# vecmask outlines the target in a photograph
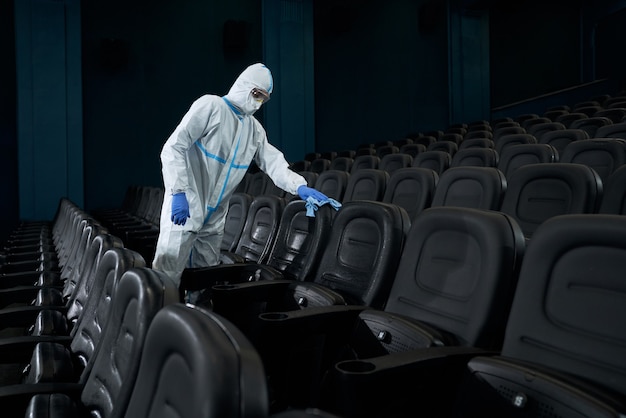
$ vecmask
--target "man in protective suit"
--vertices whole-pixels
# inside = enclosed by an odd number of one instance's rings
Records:
[[[229,199],[243,178],[252,160],[266,173],[277,186],[291,194],[298,194],[304,201],[310,197],[322,201],[329,199],[317,190],[308,187],[304,178],[290,169],[282,153],[268,142],[265,130],[253,115],[269,99],[273,89],[273,80],[270,70],[264,65],[259,63],[250,66],[243,71],[226,96],[204,95],[195,101],[164,145],[161,154],[162,170],[165,192],[161,215],[159,236],[152,268],[167,273],[178,283],[185,267],[204,267],[218,264]]]

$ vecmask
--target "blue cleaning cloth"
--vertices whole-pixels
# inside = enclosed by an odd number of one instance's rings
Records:
[[[342,204],[334,199],[330,198],[325,199],[320,201],[313,197],[309,196],[305,202],[305,206],[307,211],[305,216],[311,217],[315,217],[315,211],[317,211],[319,207],[326,204],[330,204],[335,210],[339,210],[341,208]]]

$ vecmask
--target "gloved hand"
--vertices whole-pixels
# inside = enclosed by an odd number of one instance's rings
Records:
[[[174,224],[179,225],[185,225],[187,218],[190,217],[188,201],[187,201],[185,193],[181,192],[173,195],[172,198],[171,216],[171,220]]]
[[[317,200],[321,202],[322,201],[328,200],[328,197],[324,194],[317,190],[313,188],[311,188],[305,185],[301,185],[297,190],[298,195],[299,195],[302,200],[306,200],[308,197],[312,197]]]

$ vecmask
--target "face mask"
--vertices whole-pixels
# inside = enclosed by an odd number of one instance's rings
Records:
[[[242,110],[247,114],[252,114],[259,110],[262,105],[264,101],[262,100],[256,99],[250,94],[247,99],[245,104]]]

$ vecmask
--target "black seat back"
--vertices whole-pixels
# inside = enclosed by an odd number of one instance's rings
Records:
[[[113,248],[106,251],[99,265],[93,280],[94,285],[90,292],[79,323],[74,330],[73,336],[70,346],[71,351],[78,361],[79,365],[82,369],[80,379],[82,383],[88,377],[93,366],[95,358],[98,354],[103,331],[106,327],[110,318],[111,306],[116,288],[122,275],[132,268],[145,266],[145,262],[139,254],[127,248]]]
[[[343,202],[358,200],[366,200],[381,201],[383,197],[389,178],[389,174],[385,171],[381,169],[360,169],[350,175],[343,198]],[[403,155],[401,154],[389,154],[388,156]]]
[[[380,157],[373,155],[360,155],[355,158],[351,168],[351,174],[358,170],[363,168],[376,169],[380,166]]]
[[[273,244],[285,203],[283,199],[274,195],[261,195],[255,197],[249,207],[244,227],[242,231],[240,239],[234,252],[239,256],[244,258],[246,261],[264,263]]]
[[[224,234],[221,245],[221,250],[234,252],[239,242],[247,217],[248,211],[253,199],[252,195],[246,193],[238,192],[232,195],[229,202],[229,206],[224,228]]]
[[[313,280],[317,284],[337,291],[348,301],[355,304],[377,307],[381,307],[386,299],[401,253],[405,234],[411,224],[407,213],[399,206],[370,201],[352,201],[345,204],[335,216],[330,236],[323,252]]]
[[[317,265],[321,253],[329,235],[333,216],[332,209],[327,205],[321,206],[316,212],[314,217],[307,217],[305,202],[301,200],[293,200],[285,206],[282,215],[274,244],[269,254],[267,264],[283,272],[285,278],[296,280],[306,280]]]
[[[262,171],[258,171],[252,174],[248,182],[245,192],[255,197],[256,196],[263,195],[265,192],[269,178],[265,172]]]
[[[345,171],[350,172],[353,164],[355,160],[351,157],[344,156],[340,156],[333,159],[329,168],[330,169],[337,170],[341,170]]]
[[[559,153],[560,156],[567,145],[572,142],[590,138],[586,131],[579,129],[566,129],[564,130],[559,130],[546,133],[542,136],[541,140],[539,143],[552,145]]]
[[[520,133],[516,134],[512,134],[501,136],[495,144],[495,148],[499,155],[501,156],[506,149],[511,146],[523,144],[537,144],[537,139],[533,135],[526,133]]]
[[[588,118],[575,121],[571,123],[570,128],[575,129],[580,129],[584,131],[592,138],[596,136],[596,132],[599,128],[605,126],[613,124],[610,118],[604,117],[597,117],[593,116]]]
[[[72,286],[67,282],[64,290],[64,295],[67,299],[68,310],[66,316],[69,322],[73,326],[79,321],[94,287],[98,288],[103,283],[96,283],[95,279],[102,280],[102,272],[98,273],[100,264],[106,252],[112,248],[123,248],[123,243],[118,237],[108,234],[98,234],[92,241],[89,248],[84,256],[84,265],[79,276],[70,280],[76,280],[72,290],[67,288]],[[75,334],[72,328],[71,335]],[[69,291],[66,295],[65,290]]]
[[[413,160],[412,166],[415,167],[428,168],[433,170],[439,175],[449,168],[451,163],[451,155],[444,151],[426,151],[415,156]]]
[[[467,149],[460,150],[453,156],[450,167],[470,166],[485,167],[496,167],[498,163],[498,154],[495,149],[487,148],[465,148]]]
[[[626,385],[626,345],[623,319],[626,315],[626,306],[623,302],[624,286],[623,272],[626,268],[626,218],[620,215],[583,214],[579,215],[561,215],[548,220],[538,228],[529,244],[521,272],[510,314],[501,356],[477,357],[469,362],[468,367],[474,378],[462,392],[465,396],[459,407],[464,416],[542,416],[547,410],[551,416],[574,417],[622,416],[624,409],[624,389]]]
[[[586,165],[592,167],[599,175],[604,183],[610,175],[616,169],[626,163],[626,140],[615,138],[593,138],[583,141],[576,141],[566,146],[564,151],[559,161],[566,163],[577,163]]]
[[[126,413],[127,417],[146,417],[163,418],[173,416],[184,418],[201,417],[260,417],[267,416],[269,397],[263,363],[249,340],[232,324],[218,315],[189,305],[175,304],[163,308],[155,317],[148,332],[136,382]]]
[[[454,336],[456,344],[467,346],[496,347],[502,342],[507,313],[510,307],[525,247],[522,231],[512,217],[500,212],[458,207],[438,207],[424,210],[415,220],[408,235],[403,254],[386,306],[385,311],[413,318]],[[386,346],[389,352],[404,351],[393,341],[387,341]],[[403,338],[398,337],[398,345]]]
[[[507,179],[518,167],[528,164],[549,163],[558,162],[559,158],[558,152],[553,146],[546,144],[520,144],[513,145],[504,149],[500,156],[498,167],[504,174]]]
[[[521,273],[501,355],[542,365],[581,377],[602,386],[606,386],[623,393],[626,383],[626,346],[624,342],[624,319],[626,315],[626,306],[615,294],[626,285],[622,274],[626,269],[626,218],[616,215],[568,215],[546,221],[533,237]]]
[[[598,174],[591,168],[583,164],[564,163],[542,164],[531,164],[520,167],[514,172],[508,180],[508,184],[501,208],[502,211],[514,217],[520,225],[526,237],[530,239],[536,228],[547,219],[557,215],[579,213],[592,213],[597,210],[602,194],[602,183]]]
[[[598,128],[596,132],[596,137],[601,138],[607,138],[609,137],[626,139],[626,122],[621,122],[617,123],[614,123],[610,125],[603,126]]]
[[[84,406],[91,411],[93,416],[122,416],[127,406],[137,378],[142,351],[153,349],[150,342],[146,342],[146,335],[155,315],[165,306],[179,302],[179,294],[177,286],[169,277],[163,273],[143,267],[130,269],[122,275],[112,297],[110,317],[102,337],[100,347],[93,366],[82,392],[81,399]],[[164,337],[168,338],[172,335],[167,333]]]
[[[612,175],[609,176],[603,187],[603,193],[602,200],[598,213],[611,214],[626,215],[626,165],[622,165],[614,171]]]
[[[315,184],[315,188],[329,197],[339,201],[342,201],[347,186],[350,175],[348,172],[341,170],[327,170],[319,174]]]
[[[452,167],[441,174],[433,198],[431,206],[456,206],[483,209],[499,210],[505,192],[507,188],[507,182],[504,175],[499,169],[491,167],[460,166],[462,167]]]
[[[407,167],[396,171],[391,175],[382,201],[388,203],[397,205],[405,209],[410,219],[414,219],[421,211],[431,205],[433,195],[437,184],[439,180],[439,175],[433,170],[425,168],[413,167]]]
[[[412,163],[413,158],[409,155],[404,153],[394,153],[383,156],[380,163],[379,169],[386,171],[390,175],[396,170],[401,168],[410,167]]]

